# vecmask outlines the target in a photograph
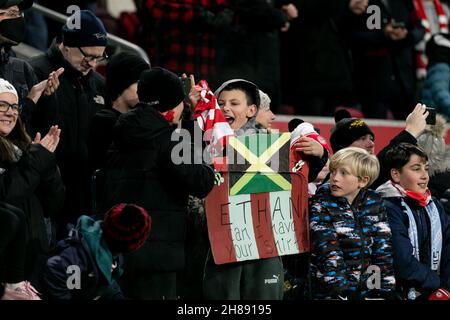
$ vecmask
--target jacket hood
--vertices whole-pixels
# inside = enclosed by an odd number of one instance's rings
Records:
[[[380,193],[383,197],[387,198],[398,197],[404,197],[401,192],[398,188],[394,186],[391,180],[389,180],[377,188],[376,191]]]
[[[77,228],[82,235],[90,250],[92,256],[95,260],[101,272],[107,280],[108,284],[112,285],[113,279],[111,269],[112,264],[113,260],[112,254],[107,246],[106,242],[102,238],[101,220],[97,221],[87,216],[81,216],[78,221]]]
[[[171,126],[152,106],[145,103],[138,103],[134,109],[120,116],[113,130],[113,140],[118,149],[140,149],[156,138],[156,137],[165,132],[169,132],[175,129],[175,126]]]

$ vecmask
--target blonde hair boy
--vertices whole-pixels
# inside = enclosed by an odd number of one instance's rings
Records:
[[[341,167],[348,166],[351,174],[357,177],[362,182],[366,183],[365,187],[369,187],[377,178],[379,175],[380,169],[380,165],[378,160],[376,156],[369,154],[366,150],[356,147],[349,147],[340,150],[333,155],[330,160],[329,168],[331,172],[335,171]]]
[[[370,154],[366,150],[356,147],[348,147],[340,150],[331,157],[329,166],[331,174],[329,184],[322,185],[310,200],[309,214],[311,245],[311,284],[313,299],[364,299],[379,298],[392,299],[395,286],[391,239],[391,232],[388,222],[384,204],[380,194],[367,188],[375,181],[379,174],[380,166],[376,157]],[[376,266],[380,271],[380,286],[373,287],[371,283],[369,266]]]

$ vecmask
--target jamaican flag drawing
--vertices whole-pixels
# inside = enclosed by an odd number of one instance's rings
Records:
[[[279,256],[309,251],[308,221],[307,210],[307,177],[301,172],[291,172],[290,133],[278,133],[276,134],[260,134],[238,137],[231,136],[228,140],[226,157],[215,159],[215,167],[217,174],[216,185],[206,199],[206,210],[209,236],[215,263],[220,264]]]

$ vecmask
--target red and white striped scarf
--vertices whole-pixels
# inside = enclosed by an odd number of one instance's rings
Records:
[[[418,79],[424,79],[426,76],[426,70],[428,63],[428,59],[425,54],[425,48],[428,41],[432,36],[430,24],[426,16],[426,12],[423,4],[423,0],[414,0],[414,5],[418,16],[422,24],[425,29],[425,34],[424,38],[421,42],[416,45],[416,73]],[[445,12],[440,0],[433,0],[439,22],[439,31],[442,33],[449,33],[448,24],[448,19]]]
[[[223,148],[226,144],[227,137],[234,135],[234,132],[222,113],[222,111],[218,105],[217,100],[213,93],[210,89],[208,84],[205,80],[201,80],[198,85],[202,87],[201,97],[194,110],[197,121],[201,129],[205,132],[204,137],[204,141],[206,141],[212,158],[222,156],[222,152]]]

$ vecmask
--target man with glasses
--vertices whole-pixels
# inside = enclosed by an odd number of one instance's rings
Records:
[[[83,214],[89,214],[91,210],[90,189],[90,175],[88,163],[88,155],[87,138],[91,120],[97,111],[110,104],[105,82],[102,76],[95,71],[99,62],[106,59],[107,33],[102,23],[92,12],[85,10],[75,12],[63,26],[61,37],[57,37],[53,42],[47,53],[32,59],[30,63],[39,79],[45,78],[49,71],[62,67],[65,71],[60,78],[60,86],[53,96],[43,99],[38,105],[31,118],[31,125],[34,131],[46,132],[51,125],[57,124],[61,130],[61,139],[56,157],[66,189],[66,200],[61,219],[58,223],[58,236],[61,238],[67,235],[66,228],[68,223],[75,223],[77,218]]]

